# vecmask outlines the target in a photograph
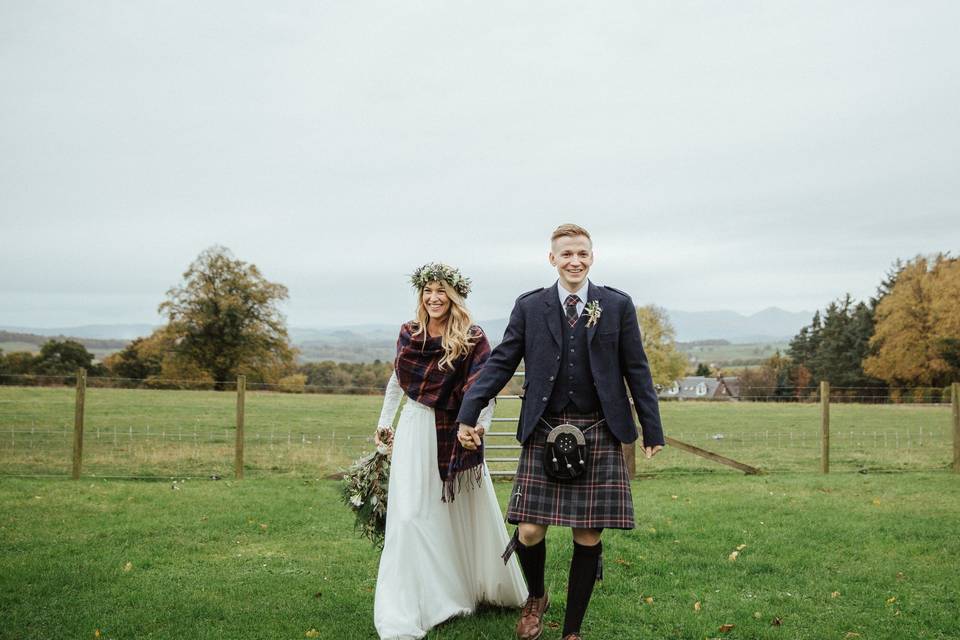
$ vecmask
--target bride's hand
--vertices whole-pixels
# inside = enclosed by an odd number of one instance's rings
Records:
[[[384,445],[389,446],[392,444],[393,436],[392,428],[388,427],[378,427],[375,433],[374,439],[376,446]]]
[[[472,451],[478,449],[481,444],[481,438],[483,434],[483,427],[475,428],[461,423],[458,426],[458,440],[465,449]]]

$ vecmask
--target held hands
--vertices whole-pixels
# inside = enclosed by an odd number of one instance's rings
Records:
[[[471,451],[478,449],[482,442],[482,438],[485,432],[484,427],[472,427],[459,423],[457,439],[464,448]]]
[[[660,451],[664,448],[660,444],[655,446],[651,446],[647,447],[647,446],[642,447],[645,455],[646,459],[650,459]]]

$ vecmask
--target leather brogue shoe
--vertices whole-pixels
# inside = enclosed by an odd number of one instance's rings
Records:
[[[516,628],[516,633],[518,640],[537,640],[541,637],[543,630],[543,617],[549,607],[549,596],[545,593],[542,597],[538,597],[529,596],[522,610],[521,615]]]

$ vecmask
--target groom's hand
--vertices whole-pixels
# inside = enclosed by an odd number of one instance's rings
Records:
[[[481,444],[481,437],[483,434],[483,428],[476,428],[460,423],[458,424],[458,439],[463,447],[468,450],[477,450]]]
[[[664,448],[660,445],[655,445],[657,446],[643,447],[646,459],[651,459],[655,455]]]

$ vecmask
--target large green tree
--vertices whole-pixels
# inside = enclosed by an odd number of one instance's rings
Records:
[[[74,374],[78,368],[92,369],[94,357],[81,343],[71,340],[49,340],[42,345],[40,352],[35,358],[33,365],[34,372],[45,375],[67,375]]]
[[[287,287],[265,279],[256,266],[234,258],[227,248],[215,246],[203,251],[183,275],[183,283],[167,291],[167,298],[158,309],[169,318],[167,330],[174,340],[179,357],[187,359],[212,377],[218,388],[223,388],[239,374],[244,373],[265,381],[276,381],[292,368],[295,353],[289,342],[285,319],[276,305],[288,297]]]
[[[111,373],[119,377],[140,380],[146,379],[161,374],[164,354],[152,351],[147,348],[153,337],[139,337],[134,340],[122,350],[107,357],[105,363]]]
[[[651,370],[654,383],[663,386],[668,386],[683,376],[686,369],[686,357],[676,349],[675,332],[665,309],[651,305],[636,308],[641,332],[643,347],[646,353]]]

